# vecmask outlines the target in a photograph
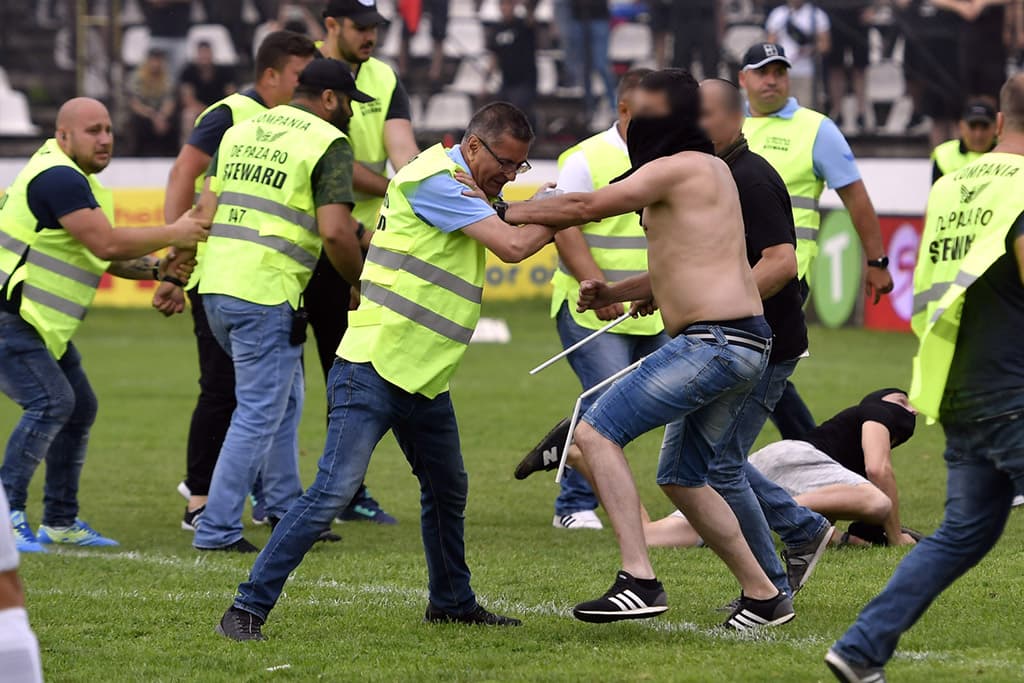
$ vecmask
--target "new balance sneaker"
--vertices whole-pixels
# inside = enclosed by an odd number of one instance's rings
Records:
[[[825,663],[838,680],[844,683],[887,683],[883,667],[863,667],[852,664],[833,649],[829,649],[825,657]]]
[[[207,552],[223,552],[247,554],[258,553],[260,549],[243,537],[236,541],[228,545],[214,548],[205,548],[193,546],[196,550]]]
[[[806,584],[821,558],[827,549],[830,541],[835,530],[834,526],[829,525],[813,539],[805,545],[793,548],[784,548],[780,553],[786,569],[792,597]]]
[[[551,429],[535,447],[529,451],[516,467],[514,474],[516,479],[523,480],[535,472],[556,470],[560,463],[562,450],[568,435],[570,420],[566,418],[560,421],[555,427]]]
[[[624,571],[619,571],[613,585],[601,598],[576,605],[573,610],[573,616],[579,620],[592,623],[606,623],[620,620],[650,618],[667,611],[667,596],[661,583],[654,579],[653,587],[642,587],[636,578]]]
[[[233,606],[225,612],[216,628],[218,634],[239,642],[252,641],[262,641],[266,639],[261,630],[265,620],[251,613]]]
[[[555,515],[553,518],[553,527],[560,529],[586,529],[599,530],[603,529],[603,525],[600,519],[593,510],[584,510],[564,515]]]
[[[57,544],[87,546],[120,546],[117,541],[103,536],[80,519],[76,519],[74,524],[68,527],[53,527],[41,525],[37,532],[37,538],[41,544]]]
[[[17,551],[20,553],[43,553],[47,552],[46,548],[41,544],[36,536],[32,531],[27,521],[24,511],[10,511],[10,520],[14,531]]]
[[[359,490],[350,505],[338,515],[337,521],[341,522],[352,521],[360,521],[371,522],[384,525],[394,525],[399,522],[384,510],[379,503],[369,494],[368,490],[364,484]]]
[[[256,525],[267,525],[269,522],[269,517],[267,512],[265,503],[262,498],[255,495],[250,494],[251,514],[252,522]]]
[[[182,530],[195,532],[200,519],[205,510],[205,504],[195,510],[189,511],[187,505],[186,507],[181,524]]]
[[[518,626],[522,624],[521,620],[515,618],[494,614],[478,604],[468,613],[464,615],[455,615],[444,611],[429,602],[424,617],[424,623],[455,623],[472,625],[495,626]]]
[[[727,628],[739,631],[753,630],[769,626],[781,625],[793,619],[795,614],[791,598],[780,591],[775,597],[767,600],[754,600],[741,594],[741,598],[735,609],[723,625]]]
[[[177,487],[177,491],[187,502],[191,497],[191,491],[185,481],[181,481]]]

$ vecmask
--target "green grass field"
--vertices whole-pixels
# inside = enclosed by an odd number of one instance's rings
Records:
[[[166,321],[149,311],[95,310],[76,338],[101,403],[81,490],[82,517],[123,544],[118,550],[69,550],[22,558],[30,615],[41,643],[45,674],[50,681],[261,681],[265,680],[390,681],[832,681],[822,662],[823,653],[891,574],[903,550],[831,550],[797,603],[798,619],[769,633],[743,637],[715,628],[724,616],[712,610],[737,595],[736,584],[708,550],[657,550],[654,564],[668,591],[671,610],[658,620],[598,626],[572,620],[572,604],[605,591],[619,563],[612,532],[558,531],[550,526],[556,487],[548,474],[517,483],[511,470],[526,449],[570,408],[580,388],[566,363],[531,378],[526,370],[558,350],[556,334],[542,302],[488,306],[484,314],[508,319],[512,344],[472,346],[452,385],[471,485],[467,521],[467,551],[482,604],[525,619],[523,628],[504,630],[422,625],[426,579],[418,526],[418,489],[405,460],[389,436],[378,450],[367,477],[373,494],[402,521],[396,528],[343,524],[343,543],[317,547],[299,567],[265,629],[269,642],[243,645],[221,639],[212,630],[254,557],[198,554],[178,526],[184,504],[174,489],[184,473],[184,443],[197,389],[194,351],[188,316]],[[1013,514],[1005,537],[983,564],[943,596],[905,639],[889,670],[891,681],[1007,681],[1024,679],[1021,620],[1024,513]],[[881,386],[908,385],[913,338],[903,335],[814,329],[812,358],[803,362],[796,381],[819,421]],[[945,489],[941,431],[921,424],[914,439],[896,452],[905,523],[930,532],[940,521]],[[319,373],[310,372],[301,434],[303,482],[310,482],[324,437],[324,392]],[[628,449],[644,500],[654,514],[668,513],[670,505],[653,483],[660,434],[649,434]],[[19,414],[15,404],[0,398],[0,432],[6,437]],[[28,514],[39,523],[42,473],[34,481]],[[261,546],[269,533],[263,528],[248,528],[246,537]],[[776,437],[768,427],[759,444]]]

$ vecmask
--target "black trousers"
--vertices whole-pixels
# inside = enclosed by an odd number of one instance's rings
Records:
[[[786,386],[783,393],[773,411],[769,416],[779,431],[783,440],[798,440],[817,426],[813,416],[792,382],[787,380]],[[806,303],[809,293],[809,286],[805,278],[800,281],[802,303]]]
[[[348,309],[351,287],[340,275],[330,262],[326,255],[322,253],[312,276],[303,295],[303,304],[307,311],[315,339],[319,358],[325,382],[329,371],[334,362],[337,349],[348,326]]]
[[[194,289],[187,293],[190,300],[200,368],[200,393],[191,421],[187,447],[187,472],[185,482],[193,495],[202,496],[208,495],[213,472],[235,407],[235,379],[232,359],[222,348],[211,331],[202,302],[202,296]]]
[[[704,78],[717,77],[720,53],[715,26],[715,6],[713,2],[696,2],[690,1],[673,3],[670,18],[674,38],[673,67],[690,70],[694,56],[698,56],[702,69]]]

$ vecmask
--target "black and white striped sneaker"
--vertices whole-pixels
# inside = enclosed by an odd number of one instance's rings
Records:
[[[738,604],[730,616],[723,625],[727,628],[739,631],[753,630],[769,626],[781,625],[793,619],[795,615],[791,597],[779,591],[776,597],[766,600],[755,600],[742,595]]]
[[[654,579],[654,586],[649,588],[642,587],[633,576],[624,571],[620,571],[613,586],[599,599],[578,604],[573,610],[574,617],[582,621],[593,623],[603,623],[621,620],[650,618],[667,611],[667,596],[661,583]]]
[[[883,667],[863,667],[852,664],[833,649],[830,649],[825,657],[825,663],[840,682],[847,683],[887,683]]]

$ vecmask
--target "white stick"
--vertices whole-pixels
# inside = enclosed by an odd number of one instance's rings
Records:
[[[638,367],[644,361],[641,359],[604,380],[598,384],[583,392],[576,401],[570,423],[567,437],[563,449],[561,459],[555,480],[556,483],[561,483],[567,461],[569,450],[572,444],[574,430],[581,415],[579,415],[583,399],[595,393],[629,373]]]
[[[529,374],[534,375],[545,369],[583,346],[631,317],[628,311],[618,318],[610,322],[603,327],[597,330],[583,339],[564,350],[530,371]]]

